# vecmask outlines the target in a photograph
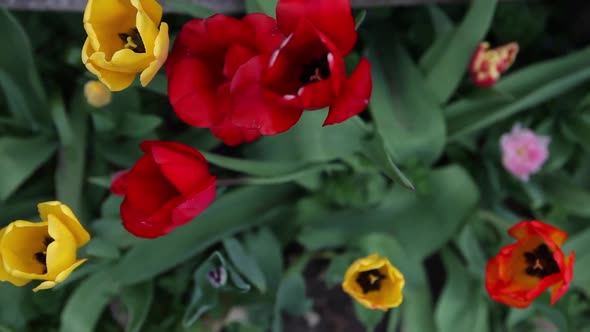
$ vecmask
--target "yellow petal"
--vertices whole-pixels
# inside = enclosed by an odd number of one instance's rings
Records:
[[[49,215],[53,215],[62,223],[63,223],[75,239],[76,245],[78,248],[86,244],[90,239],[90,234],[86,231],[72,211],[68,206],[58,201],[51,201],[38,204],[39,213],[43,221],[49,221]],[[49,225],[49,234],[51,235],[51,225]],[[57,238],[52,236],[55,240]]]
[[[136,15],[136,26],[144,45],[147,54],[153,54],[155,41],[159,33],[156,23],[150,19],[146,12],[139,10]]]
[[[56,286],[57,283],[53,281],[45,281],[43,282],[33,289],[34,292],[38,292],[39,290],[43,290],[50,289]]]
[[[76,240],[74,236],[62,221],[52,214],[48,214],[48,226],[49,234],[54,240],[47,248],[46,262],[47,268],[47,273],[46,278],[53,281],[57,276],[59,274],[70,266],[76,262]]]
[[[48,235],[48,222],[42,222],[35,223],[27,221],[17,220],[8,225],[0,243],[0,254],[4,261],[4,268],[7,272],[16,277],[26,279],[42,279],[43,277],[45,266],[35,259],[35,254],[45,250],[45,240]]]
[[[0,255],[0,281],[7,281],[18,287],[23,286],[30,282],[30,280],[16,277],[13,276],[5,270],[4,265],[4,263],[1,254]],[[6,228],[3,228],[0,232],[0,243],[2,240],[2,238],[5,232]]]
[[[125,49],[123,48],[114,53],[110,61],[105,58],[105,54],[101,52],[95,52],[90,57],[90,61],[96,66],[108,70],[116,72],[136,74],[144,70],[150,63],[153,59],[153,55],[145,53],[136,53],[129,49]]]
[[[118,23],[122,24],[133,20],[137,9],[127,0],[88,0],[84,13],[83,22],[86,23],[96,23],[109,24]]]
[[[44,290],[49,289],[54,287],[59,283],[63,282],[73,271],[87,260],[88,259],[80,259],[57,275],[57,276],[54,281],[48,280],[50,281],[45,281],[40,284],[35,288],[34,287],[33,291],[36,292],[40,290]]]
[[[140,81],[143,87],[146,87],[166,61],[168,54],[169,48],[169,44],[168,25],[163,22],[160,27],[159,33],[155,41],[154,55],[156,59],[150,63],[150,65],[142,72],[140,76]]]
[[[119,91],[124,89],[130,86],[133,82],[135,78],[136,74],[132,73],[126,73],[116,72],[97,67],[93,63],[89,62],[85,64],[89,71],[96,75],[99,80],[112,91]]]
[[[135,20],[134,22],[123,24],[116,23],[100,24],[95,24],[85,23],[84,28],[88,34],[88,38],[94,51],[104,53],[108,62],[114,53],[119,50],[124,48],[125,43],[121,39],[118,33],[126,33],[130,30],[135,27]]]
[[[131,0],[131,4],[139,10],[145,11],[152,21],[157,24],[161,21],[163,10],[161,5],[155,0]]]

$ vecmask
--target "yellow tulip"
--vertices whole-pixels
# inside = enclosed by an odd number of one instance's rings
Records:
[[[387,310],[387,309],[399,306],[403,300],[402,292],[405,282],[403,274],[391,264],[389,260],[376,254],[375,254],[356,260],[348,269],[342,284],[343,290],[364,306],[371,309]]]
[[[140,82],[145,87],[152,79],[167,59],[169,44],[168,27],[166,23],[160,23],[162,16],[162,7],[154,0],[88,0],[83,19],[85,29],[88,36],[82,49],[82,60],[88,70],[94,74],[112,91],[120,91],[131,85],[137,73],[140,73]]]
[[[17,286],[23,286],[34,280],[45,280],[32,290],[36,291],[52,288],[58,283],[64,281],[71,273],[75,269],[87,260],[77,258],[76,250],[90,240],[90,236],[80,223],[69,207],[57,201],[39,203],[38,207],[42,222],[34,222],[18,220],[11,223],[0,231],[0,281],[7,281]]]
[[[87,100],[88,104],[98,108],[103,107],[111,103],[112,99],[112,94],[110,90],[102,83],[96,80],[92,80],[87,82],[84,86],[84,94]]]

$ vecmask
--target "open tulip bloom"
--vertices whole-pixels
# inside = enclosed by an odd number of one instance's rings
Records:
[[[510,228],[508,232],[517,242],[502,248],[500,252],[488,262],[486,270],[486,288],[491,297],[497,301],[513,307],[522,308],[528,307],[534,299],[551,287],[551,304],[555,303],[567,290],[572,279],[575,256],[573,251],[568,257],[561,251],[561,246],[568,237],[568,234],[557,228],[539,221],[532,221],[523,221]]]
[[[18,286],[23,286],[35,279],[44,281],[32,290],[36,291],[52,288],[57,284],[65,280],[71,273],[75,269],[87,260],[76,258],[76,250],[90,241],[90,236],[80,223],[68,206],[56,201],[42,203],[38,205],[41,222],[33,222],[21,220],[14,221],[0,231],[0,281],[6,281]]]

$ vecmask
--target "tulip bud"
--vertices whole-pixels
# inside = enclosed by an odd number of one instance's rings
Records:
[[[92,80],[87,82],[84,87],[84,93],[88,103],[89,104],[97,108],[103,107],[111,103],[112,98],[112,94],[110,90],[101,82],[96,80]]]

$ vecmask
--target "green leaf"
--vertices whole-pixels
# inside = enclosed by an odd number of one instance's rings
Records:
[[[367,144],[363,150],[363,153],[388,177],[395,182],[410,190],[415,191],[413,184],[397,166],[393,161],[390,156],[381,137],[376,136]]]
[[[0,8],[0,30],[3,36],[2,40],[5,45],[10,45],[0,55],[0,67],[5,74],[18,86],[18,90],[22,92],[27,92],[24,100],[29,106],[21,111],[28,109],[33,114],[37,123],[42,124],[48,123],[49,118],[46,106],[47,104],[40,77],[37,71],[33,58],[33,51],[29,39],[24,30],[15,18],[4,8]]]
[[[483,40],[491,24],[497,2],[497,0],[474,0],[469,10],[462,21],[454,31],[453,36],[446,46],[446,50],[438,59],[429,72],[425,74],[427,85],[437,98],[440,104],[446,103],[452,95],[464,76],[470,60],[479,43]]]
[[[304,277],[300,273],[291,272],[285,275],[281,281],[276,295],[275,312],[275,316],[279,314],[283,310],[294,316],[301,316],[309,310],[311,306],[311,301],[305,297],[306,291]]]
[[[86,212],[84,209],[84,200],[83,190],[85,183],[84,175],[85,171],[86,155],[86,140],[88,123],[87,110],[89,106],[83,99],[81,91],[79,92],[72,102],[72,111],[69,118],[66,114],[62,103],[57,97],[52,100],[52,111],[60,139],[61,145],[59,151],[59,156],[58,163],[55,175],[55,183],[57,198],[61,201],[69,206],[78,216],[82,223],[85,223],[86,217]]]
[[[8,109],[12,114],[14,118],[20,126],[25,127],[29,126],[34,130],[37,125],[24,95],[23,92],[16,83],[4,70],[0,69],[0,89],[3,90],[5,98],[7,103]]]
[[[128,285],[147,280],[183,262],[201,252],[214,243],[241,230],[270,221],[263,218],[267,212],[271,211],[273,206],[286,201],[293,193],[294,187],[285,185],[271,187],[258,187],[254,186],[241,188],[219,197],[205,212],[198,216],[196,221],[183,226],[166,236],[140,243],[128,251],[119,262],[116,267],[116,275],[123,285]],[[151,257],[147,261],[145,257]]]
[[[380,310],[369,309],[363,306],[355,301],[353,304],[355,314],[357,318],[362,324],[365,327],[366,331],[374,331],[377,325],[382,321],[384,316],[385,316],[385,312]]]
[[[44,137],[23,138],[9,137],[0,137],[0,167],[2,171],[0,174],[0,200],[4,201],[28,178],[44,163],[52,156],[57,145]]]
[[[316,222],[305,227],[297,238],[308,250],[317,250],[325,248],[344,246],[364,235],[374,232],[388,232],[396,234],[397,239],[407,251],[411,251],[413,255],[419,259],[428,256],[448,242],[458,231],[469,215],[475,208],[479,198],[479,192],[473,181],[465,171],[459,166],[449,166],[432,171],[423,181],[428,191],[415,193],[398,186],[394,187],[378,208],[362,210],[348,210],[338,211],[328,215],[319,215]]]
[[[287,132],[269,137],[263,137],[248,146],[245,153],[249,158],[272,161],[288,161],[292,163],[301,165],[305,162],[322,162],[347,157],[363,149],[363,140],[367,134],[366,130],[359,125],[360,119],[355,117],[339,124],[321,127],[326,116],[326,110],[317,110],[312,112],[305,112],[296,125]]]
[[[121,300],[127,309],[127,311],[129,318],[125,331],[128,332],[140,332],[147,318],[153,301],[154,294],[154,285],[152,280],[147,282],[128,287],[123,288],[121,292]]]
[[[115,245],[109,241],[99,237],[94,237],[84,248],[87,255],[93,256],[101,258],[112,259],[117,259],[120,255],[116,245]]]
[[[418,70],[406,52],[396,40],[391,41],[390,37],[383,36],[372,39],[368,57],[371,63],[374,86],[370,106],[370,110],[374,119],[377,131],[383,138],[387,148],[396,162],[417,160],[429,164],[437,160],[445,147],[445,125],[442,112]]]
[[[254,257],[265,277],[265,279],[269,289],[275,291],[278,287],[283,270],[283,260],[281,243],[279,241],[269,228],[264,227],[259,230],[246,233],[245,236],[244,243],[249,253]],[[269,252],[277,253],[273,255],[268,255]]]
[[[60,332],[91,332],[95,331],[95,327],[104,309],[119,289],[119,283],[115,280],[117,276],[111,267],[102,270],[92,275],[84,281],[77,287],[69,298],[61,314],[61,321]]]
[[[275,16],[275,10],[277,6],[278,0],[246,0],[246,10],[248,13],[261,12],[274,18]]]
[[[570,139],[580,144],[586,151],[590,151],[590,115],[580,115],[576,117],[572,117],[569,119],[560,123],[562,132]],[[552,138],[552,140],[552,146],[554,143]]]
[[[18,288],[7,282],[0,282],[0,302],[11,305],[4,305],[0,313],[0,324],[6,325],[18,329],[19,331],[25,328],[27,321],[26,306],[30,300],[28,294],[32,293],[28,288]]]
[[[117,131],[119,134],[124,135],[131,137],[144,137],[152,132],[162,123],[162,119],[158,116],[154,115],[133,113],[129,112],[125,112],[123,115],[122,121]]]
[[[265,277],[256,261],[235,238],[226,238],[222,241],[225,250],[227,253],[231,261],[238,271],[251,283],[262,292],[266,292],[267,287]]]
[[[454,24],[451,20],[442,9],[438,6],[433,4],[427,6],[428,13],[436,36],[440,38],[444,36],[450,32],[454,30]]]
[[[197,4],[184,1],[176,0],[167,0],[166,5],[171,9],[176,12],[189,15],[193,17],[200,18],[205,18],[215,14],[217,12],[205,6]],[[160,86],[161,82],[158,82],[162,79],[166,78],[161,75],[156,75],[156,77],[154,78],[156,87],[150,87],[154,82],[150,83],[146,88],[162,94],[165,95],[167,94],[166,89],[166,84],[163,90]]]
[[[483,129],[520,112],[531,108],[566,92],[590,79],[590,47],[560,58],[542,62],[532,65],[506,76],[495,85],[496,91],[501,91],[503,95],[496,94],[483,98],[464,98],[448,106],[445,111],[448,128],[449,140],[456,140],[475,131]],[[513,97],[506,99],[506,94]]]
[[[582,189],[573,182],[572,179],[562,174],[554,174],[550,175],[538,176],[536,180],[538,181],[545,195],[551,203],[564,209],[573,215],[584,217],[590,217],[590,205],[587,203],[590,202],[590,192]]]
[[[363,9],[355,16],[355,30],[358,30],[360,26],[361,26],[365,19],[367,14],[367,10]]]
[[[448,331],[465,332],[480,331],[482,332],[489,331],[489,311],[484,297],[477,282],[469,278],[469,275],[457,257],[452,254],[449,250],[445,250],[442,255],[447,275],[446,282],[436,308],[435,315],[436,323],[439,331]]]

